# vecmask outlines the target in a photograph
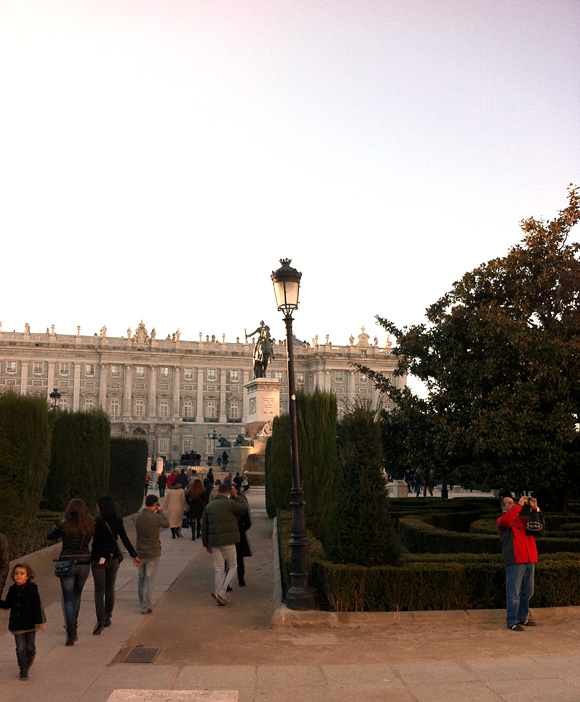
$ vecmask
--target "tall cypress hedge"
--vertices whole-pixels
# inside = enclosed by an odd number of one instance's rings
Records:
[[[148,445],[146,439],[138,438],[112,438],[110,445],[110,478],[108,494],[115,500],[117,511],[120,516],[124,516],[138,512],[143,502],[144,489],[148,455]]]
[[[316,389],[313,394],[297,393],[297,411],[298,433],[301,480],[305,498],[305,514],[307,525],[319,539],[323,540],[328,527],[328,522],[337,486],[337,400],[334,394]]]
[[[336,502],[333,507],[330,525],[324,544],[324,549],[332,562],[367,566],[394,565],[398,562],[401,550],[400,542],[388,507],[388,494],[383,466],[380,426],[376,420],[376,415],[367,403],[360,403],[339,423],[339,450],[341,473]]]
[[[80,498],[84,500],[91,511],[94,511],[98,497],[108,493],[110,461],[110,422],[105,412],[101,410],[95,410],[88,412],[56,412],[54,421],[50,467],[45,493],[48,509],[63,511],[72,498]]]
[[[9,392],[0,396],[0,480],[2,487],[0,491],[0,526],[10,540],[28,524],[35,520],[49,469],[51,437],[51,430],[48,407],[45,399],[41,398],[22,396]]]
[[[337,411],[336,398],[333,394],[317,390],[310,395],[300,391],[297,395],[297,424],[301,483],[304,493],[306,524],[321,539],[327,527],[329,516],[329,509],[334,499],[337,475],[336,425]],[[283,415],[274,419],[272,429],[272,435],[266,455],[266,500],[270,516],[274,516],[276,510],[290,509],[290,493],[292,485],[289,415]]]

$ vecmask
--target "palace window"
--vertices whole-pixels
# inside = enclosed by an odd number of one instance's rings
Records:
[[[160,374],[161,378],[169,378],[169,368],[167,367],[161,367],[160,370]]]
[[[86,364],[85,367],[85,374],[88,376],[94,376],[95,374],[95,364]]]
[[[335,381],[337,382],[341,382],[343,379],[343,375],[341,371],[339,371],[335,373]]]
[[[191,418],[194,416],[193,409],[193,401],[191,400],[184,400],[183,403],[183,415],[181,415],[185,418]]]
[[[158,415],[159,417],[163,417],[164,418],[169,416],[169,400],[160,400],[159,402]]]
[[[89,411],[91,411],[95,409],[95,401],[93,397],[86,397],[84,400],[84,410],[88,412]]]
[[[159,438],[158,441],[159,453],[162,454],[167,454],[169,450],[169,439],[167,438]]]
[[[9,373],[16,373],[16,361],[6,361],[6,372]]]
[[[120,404],[119,399],[115,398],[109,399],[109,413],[112,418],[117,418],[120,414]]]
[[[231,370],[230,373],[230,380],[233,381],[238,381],[239,379],[239,371],[237,370]]]
[[[33,367],[33,373],[39,375],[43,373],[43,362],[34,362]]]
[[[207,400],[205,406],[206,410],[205,413],[205,417],[209,419],[213,419],[217,418],[217,400]]]
[[[60,363],[60,375],[69,375],[69,369],[70,371],[69,363]]]
[[[137,397],[134,401],[134,416],[139,417],[143,417],[145,414],[145,400]]]
[[[360,383],[367,383],[368,379],[366,375],[360,375]]]
[[[187,453],[193,450],[194,447],[193,438],[184,438],[183,441],[183,453]]]
[[[236,400],[234,400],[230,402],[230,406],[229,417],[231,419],[239,419],[241,415],[240,412],[240,402]]]
[[[112,365],[111,368],[111,375],[114,376],[120,376],[120,366],[118,365]]]
[[[184,378],[187,379],[192,379],[193,377],[193,369],[191,368],[185,368],[184,371]]]
[[[305,382],[304,381],[304,373],[297,373],[296,376],[296,382],[301,383]]]
[[[216,378],[216,370],[214,369],[208,369],[207,374],[208,381],[209,380],[215,380]]]
[[[142,366],[137,366],[136,369],[136,377],[143,378],[145,375],[145,368]]]
[[[276,379],[280,382],[283,382],[284,378],[284,376],[283,372],[279,371],[276,371],[275,374]]]
[[[59,404],[59,408],[64,411],[68,411],[70,406],[70,399],[68,395],[62,394],[61,397]]]

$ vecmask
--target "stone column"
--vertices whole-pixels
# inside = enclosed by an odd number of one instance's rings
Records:
[[[197,371],[197,392],[196,415],[196,423],[203,423],[204,418],[203,415],[203,369],[199,368]]]
[[[249,383],[250,377],[250,372],[247,370],[243,370],[243,384],[244,388],[243,395],[242,423],[244,426],[248,421],[248,409],[249,411],[248,402],[248,393],[245,386]]]
[[[157,379],[156,370],[157,370],[156,366],[151,365],[150,368],[149,391],[148,392],[148,408],[147,413],[148,417],[152,418],[156,418],[156,387]]]
[[[355,381],[356,379],[356,374],[358,371],[351,370],[348,379],[348,399],[350,402],[354,402],[356,389]]]
[[[53,390],[54,386],[55,372],[55,362],[48,362],[48,374],[47,401],[50,402],[50,394]]]
[[[179,408],[180,404],[180,367],[176,366],[173,369],[174,376],[173,381],[172,413],[173,418],[177,418],[180,417],[180,412]]]
[[[99,366],[100,370],[99,385],[99,406],[101,410],[107,411],[107,367],[104,363],[100,363]]]
[[[28,379],[29,361],[21,361],[21,380],[20,395],[26,395],[27,391]]]
[[[126,418],[130,418],[132,413],[132,394],[131,390],[132,376],[132,367],[129,365],[125,365],[125,378],[123,398],[123,416]]]
[[[80,363],[75,363],[74,366],[73,391],[73,411],[79,411],[80,407],[80,387],[81,365]]]
[[[227,423],[226,398],[226,370],[222,369],[220,372],[220,397],[219,420],[220,423]]]

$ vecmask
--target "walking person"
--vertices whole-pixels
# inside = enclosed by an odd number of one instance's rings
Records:
[[[195,478],[191,483],[185,492],[186,501],[188,505],[188,516],[192,533],[191,537],[193,541],[201,536],[201,522],[205,504],[205,496],[206,492],[202,482],[199,478]]]
[[[252,525],[248,502],[246,496],[238,490],[239,497],[244,500],[248,507],[248,511],[243,515],[238,518],[238,526],[240,534],[240,540],[235,544],[236,552],[238,586],[243,587],[246,585],[245,580],[245,569],[244,558],[253,556],[247,534],[247,532]]]
[[[188,508],[183,489],[179,481],[175,480],[168,489],[164,504],[164,509],[168,517],[173,539],[178,538],[182,538],[182,527],[184,515]]]
[[[165,492],[167,485],[167,476],[163,470],[162,470],[158,477],[159,496],[162,498],[165,496]]]
[[[94,594],[97,623],[93,631],[93,635],[100,635],[104,629],[110,625],[115,602],[115,588],[117,573],[123,558],[117,541],[119,537],[133,560],[136,567],[141,566],[135,550],[126,533],[122,519],[117,514],[113,498],[109,496],[100,496],[97,504],[99,515],[96,520],[91,552],[91,566],[94,582]]]
[[[46,619],[40,598],[38,587],[33,583],[34,573],[29,565],[25,563],[17,563],[12,570],[12,579],[14,583],[9,589],[5,600],[0,600],[0,607],[4,609],[10,609],[9,630],[14,636],[15,640],[17,661],[19,666],[21,680],[27,680],[29,670],[34,661],[36,653],[35,640],[36,630],[46,630]]]
[[[63,607],[65,619],[65,628],[67,633],[66,646],[73,646],[77,640],[78,616],[80,609],[82,591],[90,572],[90,563],[91,559],[89,547],[94,531],[95,523],[83,499],[72,499],[65,510],[64,517],[47,535],[48,540],[62,540],[62,549],[58,561],[74,561],[71,572],[60,578],[63,597]]]
[[[224,606],[226,602],[225,594],[237,571],[237,562],[235,545],[240,539],[238,524],[238,518],[248,513],[248,504],[238,493],[235,486],[219,485],[217,497],[205,507],[202,519],[202,542],[208,553],[212,554],[214,563],[214,573],[215,589],[211,594],[219,606]]]
[[[138,574],[138,594],[141,612],[143,614],[148,614],[152,612],[151,604],[153,585],[161,555],[160,530],[169,527],[169,521],[163,513],[158,497],[150,493],[145,500],[145,507],[138,515],[135,521],[136,533],[136,552],[140,562]]]
[[[533,535],[527,532],[528,519],[520,517],[520,513],[524,504],[529,503],[532,511],[539,511],[536,499],[522,496],[516,505],[511,496],[503,496],[500,501],[502,515],[497,521],[498,534],[500,538],[504,562],[506,569],[506,595],[507,627],[513,631],[522,631],[524,627],[537,625],[529,616],[529,603],[534,591],[535,564],[538,560],[537,547]]]

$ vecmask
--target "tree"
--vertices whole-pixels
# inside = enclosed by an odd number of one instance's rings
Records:
[[[110,474],[108,492],[115,501],[117,511],[120,516],[133,514],[139,510],[143,501],[143,490],[147,470],[148,446],[146,439],[138,438],[110,438]]]
[[[367,403],[361,402],[355,406],[350,414],[345,415],[339,425],[339,460],[341,472],[336,499],[333,505],[329,528],[323,542],[326,554],[333,562],[372,566],[397,563],[400,553],[400,543],[389,511],[386,478],[383,468],[380,427],[376,415]]]
[[[499,488],[529,488],[566,508],[572,490],[579,486],[580,442],[575,427],[580,408],[580,245],[568,242],[570,231],[580,218],[578,188],[570,186],[568,206],[549,222],[532,218],[522,221],[524,238],[503,257],[491,260],[463,276],[446,295],[427,309],[427,323],[400,330],[388,320],[377,317],[382,326],[397,338],[398,373],[409,372],[425,382],[428,395],[423,404],[407,389],[399,392],[383,376],[364,369],[382,391],[387,392],[407,417],[418,410],[430,419],[433,456],[445,467],[454,470],[458,479],[485,481]]]

